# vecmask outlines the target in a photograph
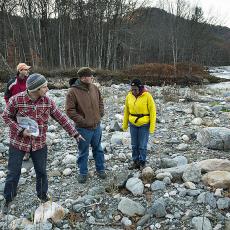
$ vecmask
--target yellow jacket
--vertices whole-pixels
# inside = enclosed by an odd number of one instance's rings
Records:
[[[129,122],[136,126],[141,126],[145,124],[150,124],[149,133],[153,133],[155,129],[156,119],[156,108],[155,103],[152,96],[149,92],[144,92],[139,96],[136,98],[130,91],[126,97],[124,113],[123,125],[122,126],[122,127],[125,132],[128,128],[128,122]],[[137,114],[150,114],[147,116],[143,116],[137,119],[137,116],[132,116]]]

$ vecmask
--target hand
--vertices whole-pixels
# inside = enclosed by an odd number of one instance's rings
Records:
[[[22,134],[24,138],[25,137],[31,137],[31,134],[29,130],[28,129],[24,129]]]
[[[86,141],[85,140],[81,135],[79,135],[76,137],[74,138],[78,141],[76,142],[80,142],[80,140]]]

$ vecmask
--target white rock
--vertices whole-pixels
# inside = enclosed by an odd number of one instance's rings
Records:
[[[133,177],[129,179],[128,180],[126,183],[126,188],[134,194],[132,195],[142,195],[144,190],[144,186],[142,182],[139,178],[135,178]]]
[[[6,177],[6,175],[4,171],[0,171],[0,178]]]
[[[76,156],[69,154],[67,155],[66,155],[64,159],[62,161],[65,165],[70,164],[75,164],[76,162]]]
[[[177,149],[181,151],[187,150],[188,149],[188,145],[183,143],[182,143],[178,145],[176,149]]]
[[[169,193],[170,196],[175,196],[177,193],[177,191],[175,190],[171,191]]]
[[[115,114],[115,118],[116,118],[121,121],[123,121],[123,115],[119,114]]]
[[[109,155],[105,154],[104,157],[105,161],[107,161],[111,159],[112,158],[112,154],[107,154]]]
[[[58,204],[54,202],[49,201],[47,202],[42,204],[35,210],[34,217],[34,223],[40,223],[45,222],[48,220],[46,219],[51,219],[56,223],[60,221],[64,218],[65,212],[64,213],[64,208]]]
[[[118,159],[126,159],[127,157],[128,156],[124,153],[119,153],[118,157],[120,158]]]
[[[196,118],[195,118],[190,122],[194,125],[201,125],[203,122],[202,118],[198,117]]]
[[[66,168],[63,172],[64,177],[65,176],[67,176],[71,175],[72,171],[70,168]]]
[[[159,229],[161,228],[161,224],[160,223],[156,223],[155,226],[158,230]]]
[[[185,142],[189,141],[189,137],[187,135],[183,135],[182,138],[182,140],[186,141]]]
[[[27,169],[25,168],[21,168],[21,173],[23,174],[27,172]]]
[[[188,181],[184,183],[184,186],[189,189],[196,189],[196,187],[194,183],[189,181]]]
[[[114,218],[115,221],[119,221],[121,219],[121,215],[115,215]]]
[[[222,197],[223,188],[217,188],[215,191],[215,196],[220,197]]]
[[[132,221],[128,218],[127,217],[123,217],[121,221],[121,223],[125,225],[125,226],[129,226],[132,225]]]

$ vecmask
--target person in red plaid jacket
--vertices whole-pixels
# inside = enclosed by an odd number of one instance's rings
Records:
[[[49,199],[47,194],[48,188],[48,183],[46,169],[47,157],[46,134],[48,127],[48,120],[50,116],[54,119],[67,131],[70,136],[74,137],[77,141],[84,140],[81,135],[77,132],[75,128],[68,120],[67,116],[62,113],[57,107],[54,101],[47,96],[46,94],[48,90],[46,78],[42,75],[34,72],[27,80],[26,84],[27,90],[11,97],[2,115],[4,122],[10,127],[10,144],[9,149],[8,172],[5,183],[4,194],[5,202],[2,209],[3,213],[7,214],[9,204],[17,194],[17,187],[20,176],[23,157],[26,152],[30,152],[36,174],[36,189],[38,198],[42,201],[48,201]],[[22,118],[34,121],[32,123],[37,125],[32,132],[27,128],[18,122],[18,118]]]
[[[7,104],[10,98],[11,97],[17,94],[26,90],[26,81],[29,75],[29,72],[31,68],[31,66],[29,66],[25,63],[19,63],[17,66],[17,73],[15,77],[11,78],[8,82],[5,90],[4,97],[6,104]],[[29,160],[30,155],[28,154],[30,153],[26,153],[24,156],[23,160],[25,161]]]

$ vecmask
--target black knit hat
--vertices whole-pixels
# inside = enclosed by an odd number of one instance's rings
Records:
[[[79,77],[88,76],[94,75],[95,73],[93,70],[88,67],[81,67],[78,71],[77,73]]]
[[[140,80],[138,79],[134,79],[133,81],[132,79],[131,86],[137,86],[139,89],[142,85],[142,84]]]
[[[26,83],[26,85],[27,89],[31,92],[33,92],[39,89],[45,85],[47,84],[47,82],[46,78],[42,75],[38,73],[33,73],[35,74],[30,75],[27,80]]]

